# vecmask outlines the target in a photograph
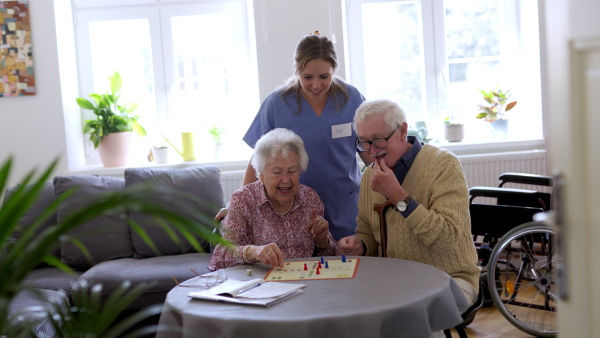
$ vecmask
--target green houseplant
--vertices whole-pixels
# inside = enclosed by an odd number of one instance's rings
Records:
[[[137,103],[120,104],[119,99],[121,94],[122,80],[120,73],[116,72],[108,77],[110,85],[110,90],[103,94],[93,93],[89,95],[93,100],[92,101],[82,98],[76,98],[77,103],[81,108],[91,110],[96,117],[92,119],[85,120],[83,130],[84,134],[89,134],[89,138],[95,148],[97,148],[103,164],[107,167],[123,166],[127,163],[129,155],[129,143],[133,131],[141,136],[146,136],[146,131],[138,121],[139,117],[131,114],[137,107]]]
[[[492,122],[503,119],[505,118],[505,114],[517,104],[517,101],[507,103],[511,95],[510,91],[503,92],[499,89],[488,91],[483,90],[479,90],[483,97],[485,104],[479,106],[478,104],[479,112],[476,116],[477,119],[482,119],[488,122]]]
[[[222,137],[225,131],[225,129],[216,125],[212,125],[212,126],[208,128],[209,133],[212,137],[215,143],[215,147],[214,152],[216,160],[221,158],[222,141]]]
[[[108,77],[110,85],[110,90],[103,94],[93,93],[89,95],[94,100],[92,101],[82,98],[77,98],[76,101],[81,108],[90,110],[96,115],[96,119],[89,119],[84,121],[84,133],[89,134],[89,138],[96,149],[104,137],[112,133],[128,131],[134,131],[141,136],[146,136],[146,131],[138,122],[138,116],[130,115],[133,111],[137,109],[138,103],[119,104],[119,99],[121,94],[122,80],[120,73],[116,72]]]
[[[222,137],[224,133],[224,128],[214,125],[212,125],[212,126],[208,128],[208,131],[211,136],[212,136],[214,141],[216,145],[222,145]]]
[[[41,321],[50,317],[58,337],[123,337],[132,326],[147,318],[160,312],[161,306],[156,306],[145,309],[116,324],[118,314],[138,297],[147,286],[143,285],[132,287],[125,283],[104,305],[99,302],[101,291],[95,286],[84,287],[72,295],[73,301],[72,306],[59,304],[44,317],[20,322],[16,324],[8,318],[10,303],[20,291],[33,290],[24,283],[27,274],[42,262],[66,271],[72,271],[70,267],[52,255],[52,248],[60,241],[69,241],[82,244],[69,236],[69,231],[96,217],[123,213],[132,210],[141,211],[160,219],[160,226],[167,227],[166,221],[188,239],[196,250],[202,250],[200,244],[193,237],[198,234],[216,243],[224,243],[218,234],[213,234],[211,229],[173,211],[169,204],[169,197],[180,193],[172,188],[155,186],[150,182],[94,196],[94,200],[86,206],[71,211],[69,215],[55,225],[40,231],[44,219],[50,217],[58,204],[70,195],[69,193],[58,199],[51,205],[27,228],[21,228],[20,221],[23,216],[39,197],[45,182],[49,180],[58,161],[55,161],[38,175],[34,169],[28,173],[14,192],[5,200],[0,209],[0,275],[2,279],[0,286],[0,334],[9,337],[31,337],[31,330]],[[0,191],[5,192],[13,161],[10,157],[0,165]],[[197,215],[196,201],[188,205],[179,205],[178,208],[184,208],[188,215]],[[148,245],[154,246],[142,228],[134,229],[143,236]],[[139,335],[147,334],[155,328],[140,328]],[[204,220],[212,221],[213,215],[199,215]],[[15,239],[11,234],[21,232]],[[128,336],[136,336],[134,331]]]

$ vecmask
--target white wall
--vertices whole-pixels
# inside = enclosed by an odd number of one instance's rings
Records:
[[[341,0],[305,0],[301,1],[289,0],[254,0],[258,70],[260,85],[260,92],[261,102],[272,91],[287,80],[293,73],[293,55],[297,44],[303,36],[316,31],[331,38],[335,45],[339,62],[337,74],[345,79],[344,44],[342,18],[334,14],[341,13]]]
[[[0,162],[4,162],[8,155],[14,156],[13,176],[8,181],[14,183],[28,171],[35,167],[44,168],[57,156],[61,158],[57,173],[65,171],[67,167],[66,157],[66,144],[63,111],[61,96],[61,84],[59,76],[57,40],[54,25],[54,6],[53,1],[43,0],[30,0],[31,31],[32,37],[33,59],[35,70],[36,94],[32,96],[16,97],[0,97]]]

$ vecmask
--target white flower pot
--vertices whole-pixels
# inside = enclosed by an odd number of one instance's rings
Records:
[[[459,142],[463,140],[464,138],[464,125],[460,124],[445,124],[445,139],[450,142]]]
[[[105,167],[116,167],[125,166],[129,159],[131,138],[134,132],[120,132],[118,133],[112,133],[103,137],[98,147],[98,152],[102,162]]]
[[[169,149],[168,147],[153,147],[152,150],[153,155],[155,164],[156,163],[168,163],[169,157],[168,159]]]

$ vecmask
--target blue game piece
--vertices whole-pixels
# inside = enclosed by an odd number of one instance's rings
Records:
[[[328,263],[329,262],[325,262],[325,268],[329,268]]]
[[[322,265],[324,262],[325,264],[324,257],[321,256],[321,261]]]
[[[346,262],[346,256],[344,255],[342,255],[342,262]]]

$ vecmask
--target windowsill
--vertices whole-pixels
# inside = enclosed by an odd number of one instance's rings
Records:
[[[120,167],[105,167],[100,164],[86,166],[68,171],[66,174],[71,175],[94,175],[117,176],[123,176],[125,170],[129,168],[152,168],[179,169],[212,165],[213,166],[217,166],[222,172],[226,171],[245,170],[249,161],[245,160],[231,161],[220,161],[216,160],[211,162],[201,161],[185,161],[163,163],[143,162],[132,163],[126,166]]]
[[[517,140],[492,140],[480,141],[464,140],[460,142],[450,142],[443,140],[433,140],[430,144],[450,150],[457,156],[487,153],[512,152],[536,149],[546,149],[545,141],[542,137],[541,139]]]
[[[65,174],[74,175],[80,175],[91,174],[111,176],[123,176],[125,169],[130,168],[186,168],[213,165],[218,167],[222,172],[229,171],[245,170],[249,160],[218,160],[202,159],[198,161],[176,161],[158,164],[153,162],[136,162],[124,167],[104,167],[100,164],[86,166],[70,170]],[[450,142],[438,140],[431,140],[430,144],[450,150],[457,156],[493,153],[514,152],[537,149],[545,149],[545,139],[531,139],[529,140],[494,140],[478,141],[466,140],[459,142]]]

